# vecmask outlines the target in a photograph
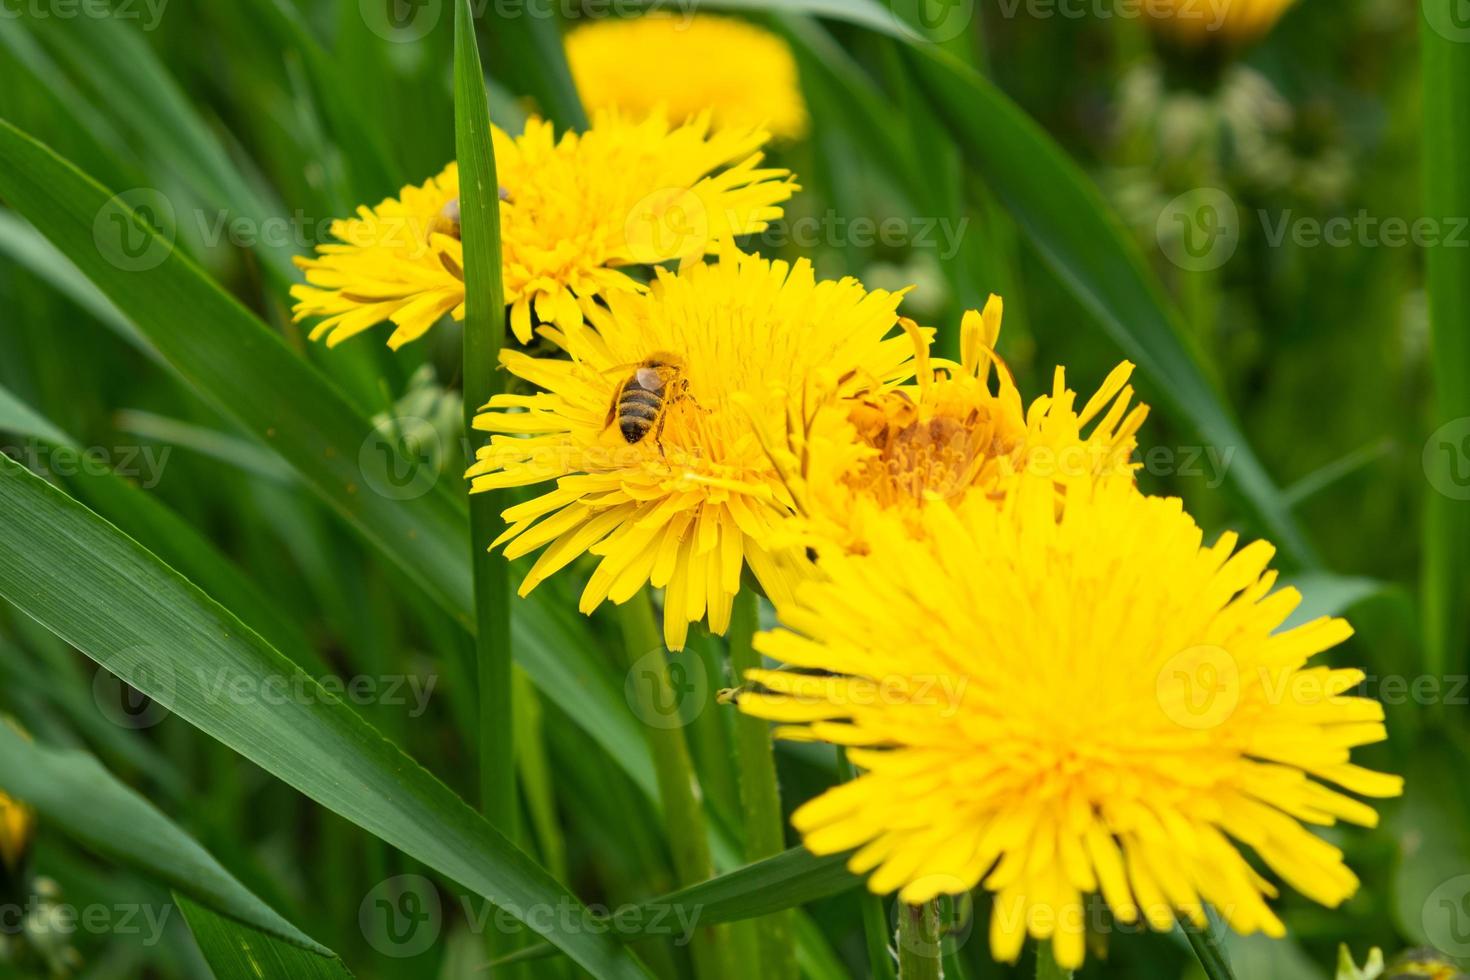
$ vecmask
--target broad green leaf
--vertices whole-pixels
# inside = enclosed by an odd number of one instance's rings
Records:
[[[175,899],[182,911],[205,959],[217,980],[266,980],[279,977],[294,980],[343,980],[352,976],[339,958],[315,954],[281,942],[271,936],[216,914],[209,909],[176,894]]]
[[[216,207],[228,207],[232,213],[257,223],[284,210],[275,202],[266,202],[240,172],[136,26],[128,20],[112,16],[62,19],[42,16],[27,18],[23,24],[51,45],[79,77],[85,78],[107,114],[138,134],[147,134],[150,148]],[[282,279],[294,278],[290,245],[261,234],[256,237],[258,251],[269,268]]]
[[[465,509],[442,480],[424,489],[419,471],[397,453],[395,443],[354,411],[329,381],[294,353],[193,264],[134,218],[127,230],[140,255],[159,259],[156,267],[137,269],[118,252],[116,242],[94,238],[93,219],[111,207],[108,192],[23,133],[0,121],[0,195],[36,225],[136,326],[172,368],[210,404],[287,461],[302,480],[370,544],[420,586],[462,628],[474,632]],[[592,659],[595,647],[585,621],[556,616],[536,596],[514,605],[514,650],[540,689],[565,706],[571,718],[610,749],[612,755],[645,790],[653,785],[652,765],[635,719]],[[105,212],[129,216],[127,209]]]
[[[592,918],[576,899],[434,777],[268,644],[140,545],[8,458],[0,458],[0,594],[51,631],[184,719],[311,798],[458,883],[518,916],[596,977],[646,977],[639,963],[608,937],[588,930]],[[559,915],[548,921],[529,912],[547,907],[570,910],[573,925]]]
[[[68,468],[67,483],[81,500],[135,538],[147,541],[157,554],[230,609],[298,665],[325,672],[325,665],[300,629],[281,613],[275,603],[210,541],[155,496],[137,486],[133,480],[116,472],[79,465]],[[21,433],[48,443],[52,453],[67,452],[78,458],[82,450],[75,440],[27,407],[0,385],[0,430]],[[155,458],[153,465],[160,468],[164,465]]]
[[[205,400],[271,446],[297,470],[302,479],[461,622],[468,624],[469,572],[463,542],[464,515],[446,487],[436,486],[419,496],[398,499],[404,460],[355,412],[340,392],[134,213],[132,209],[36,141],[0,121],[0,195],[30,221],[100,289]]]
[[[33,807],[47,826],[55,828],[96,853],[151,876],[163,884],[182,891],[220,913],[320,957],[334,955],[272,910],[222,867],[205,849],[140,795],[116,779],[90,755],[83,752],[54,749],[34,743],[7,724],[0,724],[0,789]]]

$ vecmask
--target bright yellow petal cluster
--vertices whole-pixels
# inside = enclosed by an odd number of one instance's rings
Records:
[[[6,871],[12,874],[19,870],[30,849],[34,835],[35,821],[34,811],[29,807],[0,792],[0,859]]]
[[[1148,0],[1145,9],[1155,30],[1162,35],[1187,44],[1225,43],[1244,44],[1258,39],[1270,31],[1295,0]]]
[[[790,596],[793,574],[786,558],[772,549],[778,524],[794,505],[768,450],[769,433],[783,429],[789,405],[829,392],[840,394],[860,376],[891,384],[911,376],[913,347],[896,325],[900,294],[865,290],[856,280],[818,281],[805,259],[792,265],[740,253],[731,245],[716,264],[697,263],[676,274],[662,270],[648,292],[613,292],[607,313],[593,313],[590,328],[542,330],[568,357],[538,359],[516,351],[501,352],[506,369],[540,389],[536,394],[497,396],[475,426],[496,433],[470,472],[475,491],[556,481],[556,489],[504,512],[511,526],[498,541],[511,559],[545,547],[520,589],[523,594],[585,552],[601,558],[582,596],[581,609],[588,614],[607,598],[624,603],[646,583],[664,590],[664,634],[670,649],[683,648],[689,623],[707,618],[711,630],[723,632],[746,565],[773,599]],[[621,388],[653,357],[676,366],[656,429],[631,444],[622,434],[613,409]]]
[[[1127,383],[1133,365],[1121,363],[1080,409],[1060,367],[1055,371],[1052,393],[1036,397],[1027,408],[1008,369],[994,350],[1001,326],[1003,302],[993,295],[982,312],[967,312],[962,324],[960,363],[929,359],[920,339],[916,384],[867,393],[824,408],[827,418],[815,418],[793,459],[800,457],[802,518],[796,522],[804,545],[823,553],[830,542],[852,552],[865,550],[865,525],[897,515],[919,534],[924,508],[938,501],[954,507],[972,493],[999,500],[1021,474],[1042,475],[1054,481],[1060,505],[1072,485],[1089,483],[1103,476],[1133,473],[1136,435],[1148,412],[1144,405],[1130,407],[1133,391]]]
[[[1333,787],[1370,797],[1396,796],[1402,781],[1351,764],[1350,749],[1385,739],[1382,705],[1347,693],[1364,678],[1360,671],[1309,665],[1310,659],[1351,635],[1347,623],[1326,617],[1286,630],[1282,625],[1301,597],[1267,569],[1274,550],[1262,541],[1238,549],[1234,533],[1209,546],[1178,500],[1142,496],[1127,476],[1071,486],[1059,515],[1052,480],[1026,475],[998,505],[974,494],[959,506],[926,508],[927,533],[916,539],[899,520],[872,526],[869,554],[822,556],[823,577],[803,583],[779,630],[758,637],[758,649],[793,668],[750,674],[767,692],[741,695],[742,711],[786,724],[782,732],[848,746],[861,775],[806,804],[792,817],[808,848],[821,855],[857,849],[849,864],[873,889],[915,903],[981,886],[995,893],[990,942],[998,960],[1015,961],[1027,936],[1052,941],[1059,964],[1074,969],[1083,962],[1086,897],[1098,893],[1117,919],[1169,930],[1176,911],[1203,925],[1206,902],[1241,933],[1284,931],[1267,902],[1277,890],[1245,857],[1247,850],[1282,881],[1319,903],[1336,907],[1358,887],[1339,850],[1302,825],[1376,824],[1375,810]]]
[[[701,14],[682,16],[652,14],[632,19],[610,19],[587,24],[570,32],[565,40],[569,65],[584,104],[592,109],[615,108],[641,118],[665,109],[675,119],[690,118],[708,109],[719,126],[764,127],[777,137],[795,138],[804,134],[808,122],[794,57],[784,40],[750,23],[731,18]]]
[[[785,170],[760,167],[767,134],[755,128],[712,128],[707,114],[673,127],[658,115],[636,122],[612,112],[599,114],[588,132],[555,138],[551,124],[532,119],[520,137],[493,130],[500,195],[504,287],[513,333],[523,344],[531,341],[534,319],[572,330],[602,296],[644,288],[622,268],[693,259],[712,253],[732,237],[764,230],[796,188]],[[292,288],[295,320],[321,317],[310,335],[334,345],[385,320],[397,326],[388,343],[395,348],[421,337],[445,312],[462,319],[464,291],[459,221],[457,168],[452,163],[442,174],[373,208],[361,207],[356,218],[333,222],[331,232],[340,242],[320,246],[315,257],[297,259],[308,281]]]

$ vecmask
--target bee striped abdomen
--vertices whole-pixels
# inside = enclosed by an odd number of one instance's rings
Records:
[[[653,427],[663,407],[663,398],[661,393],[647,390],[634,384],[628,384],[620,394],[616,410],[620,431],[626,442],[633,444],[642,440]]]

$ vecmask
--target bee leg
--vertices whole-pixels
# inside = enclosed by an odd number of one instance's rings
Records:
[[[668,413],[667,406],[664,411],[660,413],[659,419],[653,435],[654,441],[658,447],[661,458],[668,460],[662,440],[662,436]]]

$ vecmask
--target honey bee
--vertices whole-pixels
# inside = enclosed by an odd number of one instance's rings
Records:
[[[656,442],[662,432],[669,407],[687,394],[688,380],[683,375],[682,362],[673,354],[655,353],[638,363],[631,375],[619,385],[609,408],[604,428],[609,427],[616,421],[623,439],[630,445],[639,443],[653,430]]]

